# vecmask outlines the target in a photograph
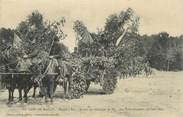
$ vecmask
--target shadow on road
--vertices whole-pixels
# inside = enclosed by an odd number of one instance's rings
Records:
[[[105,94],[102,89],[92,88],[88,89],[90,90],[84,95],[105,95]]]

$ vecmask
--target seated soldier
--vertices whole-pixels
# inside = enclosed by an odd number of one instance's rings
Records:
[[[18,72],[24,72],[22,73],[30,72],[29,69],[32,64],[31,63],[30,58],[29,60],[27,55],[25,55],[21,58],[19,59],[21,60],[19,60],[17,65],[16,68]]]

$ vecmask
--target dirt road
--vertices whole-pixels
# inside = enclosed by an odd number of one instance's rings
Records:
[[[18,103],[10,105],[6,104],[8,95],[7,91],[0,91],[0,117],[7,117],[5,116],[12,117],[60,117],[64,116],[75,117],[79,116],[80,117],[114,117],[118,116],[121,117],[183,117],[183,72],[160,72],[156,71],[150,78],[141,77],[124,79],[119,81],[117,88],[114,93],[115,94],[109,95],[104,95],[100,87],[93,84],[89,90],[89,93],[82,98],[81,99],[65,100],[62,99],[63,92],[60,87],[58,87],[53,104],[45,104],[43,99],[39,98],[34,99],[30,97],[28,104]],[[18,96],[16,91],[15,97]]]

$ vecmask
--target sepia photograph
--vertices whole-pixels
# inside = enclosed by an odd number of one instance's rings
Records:
[[[0,0],[0,117],[183,117],[183,14],[183,0]]]

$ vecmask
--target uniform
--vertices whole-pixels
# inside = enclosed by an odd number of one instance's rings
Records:
[[[17,64],[16,68],[18,72],[29,72],[29,69],[31,65],[32,65],[30,60],[26,58],[19,60],[18,64]]]
[[[53,97],[54,91],[56,88],[55,79],[56,81],[56,76],[52,74],[55,73],[56,73],[58,65],[58,63],[56,59],[52,58],[51,58],[47,67],[46,71],[44,71],[48,74],[45,76],[46,77],[42,79],[43,83],[43,87],[45,94],[44,92],[45,96],[45,101],[47,101],[47,97],[50,97],[51,99],[51,101],[53,101]]]

